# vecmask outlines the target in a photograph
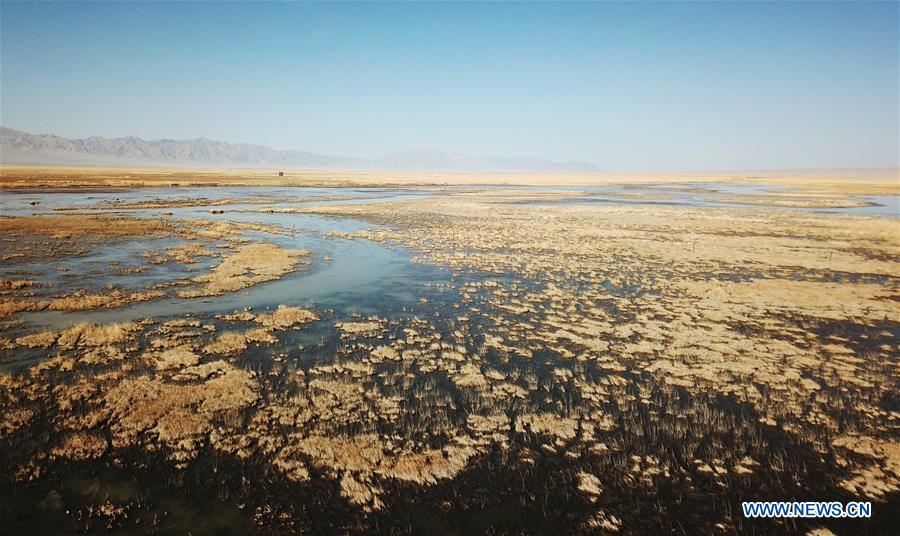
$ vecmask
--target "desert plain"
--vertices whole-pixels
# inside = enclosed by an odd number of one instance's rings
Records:
[[[167,534],[397,533],[402,534],[542,533],[625,534],[886,534],[900,531],[900,183],[897,170],[867,170],[565,175],[507,175],[320,171],[46,168],[4,166],[0,171],[0,513],[4,532]],[[874,503],[871,519],[747,520],[739,508],[747,500],[860,500]]]

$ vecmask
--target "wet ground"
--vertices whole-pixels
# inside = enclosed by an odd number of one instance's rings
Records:
[[[802,369],[803,379],[816,383],[812,404],[772,417],[783,386],[749,380],[754,392],[670,379],[684,371],[660,372],[621,349],[656,340],[629,327],[661,322],[648,308],[669,290],[654,279],[684,277],[665,265],[630,266],[630,257],[586,258],[563,275],[542,271],[543,248],[531,253],[484,246],[451,228],[427,234],[454,214],[431,213],[421,228],[414,212],[342,214],[374,205],[463,197],[471,188],[383,189],[244,188],[174,188],[77,192],[3,191],[2,215],[223,221],[251,225],[231,234],[110,237],[83,245],[77,254],[61,254],[65,240],[26,233],[6,240],[10,252],[26,241],[48,240],[47,255],[11,256],[0,262],[0,280],[34,282],[6,295],[41,303],[80,291],[90,294],[162,288],[157,299],[73,311],[36,306],[2,319],[3,404],[1,533],[243,534],[262,533],[618,533],[622,534],[801,533],[824,526],[839,534],[887,534],[900,527],[894,471],[897,430],[897,351],[896,280],[889,270],[791,272],[798,279],[861,281],[892,293],[886,315],[847,312],[845,317],[791,315],[775,336],[771,325],[730,320],[729,328],[763,345],[782,339],[813,355],[839,340],[845,348],[828,350],[866,360],[855,373],[868,384],[859,387]],[[705,209],[747,209],[722,198],[765,193],[761,188],[706,184],[644,187],[533,189],[546,199],[508,200],[515,211],[603,205]],[[858,500],[866,498],[846,485],[874,460],[886,483],[871,520],[746,521],[739,513],[741,500]],[[202,298],[178,295],[249,242],[308,252],[303,264],[272,280]],[[897,196],[857,198],[862,207],[761,207],[781,215],[834,213],[897,218]],[[117,324],[127,332],[93,343],[84,334],[67,346],[65,334],[79,326]],[[268,324],[262,319],[282,306],[312,311],[319,319]],[[875,454],[830,447],[834,438],[876,438]],[[202,244],[207,253],[183,262],[162,255],[184,244]],[[168,350],[186,351],[196,361],[165,368],[155,365]],[[140,424],[115,408],[122,403],[155,408]],[[748,267],[728,273],[728,282],[750,281],[764,272]],[[180,411],[199,412],[199,423],[161,425]],[[248,334],[235,349],[218,349],[227,333]],[[897,257],[867,250],[871,262],[897,263]],[[141,400],[118,388],[128,383],[149,393]],[[247,393],[211,411],[228,392]],[[837,424],[811,425],[824,412]],[[49,345],[26,337],[49,332]],[[210,377],[202,367],[219,367]]]

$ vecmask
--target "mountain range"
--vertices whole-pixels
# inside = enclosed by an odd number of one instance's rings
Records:
[[[98,137],[71,139],[49,134],[36,135],[0,126],[0,164],[41,165],[119,166],[128,167],[203,167],[378,170],[499,172],[595,172],[600,170],[592,164],[580,161],[558,162],[522,156],[510,157],[474,156],[463,154],[421,150],[390,154],[375,158],[336,156],[296,150],[277,150],[261,145],[222,142],[203,138],[184,140],[147,140],[137,137],[106,138]]]

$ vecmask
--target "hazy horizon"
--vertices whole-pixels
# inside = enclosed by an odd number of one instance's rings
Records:
[[[83,159],[65,160],[54,159],[40,160],[40,156],[54,155],[58,157],[63,153],[37,152],[31,159],[21,160],[21,153],[7,147],[0,143],[0,166],[13,168],[70,167],[100,168],[195,169],[276,169],[284,171],[317,171],[392,172],[408,173],[423,172],[427,173],[480,174],[540,175],[544,174],[561,175],[646,175],[650,174],[669,175],[739,173],[768,173],[821,174],[866,172],[866,179],[882,180],[888,177],[900,176],[900,166],[878,166],[823,168],[797,168],[683,169],[654,170],[646,171],[637,169],[625,171],[609,170],[596,166],[592,169],[568,169],[562,168],[519,170],[513,169],[493,170],[464,168],[460,169],[440,169],[410,166],[380,167],[376,165],[367,165],[352,167],[328,166],[300,166],[267,164],[257,165],[231,165],[227,162],[219,165],[207,162],[130,160],[126,158],[105,160],[92,159],[87,154]],[[403,153],[388,154],[366,159],[347,155],[324,155],[313,153],[317,156],[341,158],[366,162],[374,162],[395,156],[402,157]],[[140,141],[149,143],[164,142],[191,142],[203,140],[215,143],[231,143],[205,138],[196,138],[189,140],[180,140],[165,138],[149,140],[137,137]],[[460,154],[460,156],[479,158],[493,158],[515,160],[516,155],[474,155]],[[61,138],[66,141],[89,141],[97,138],[112,141],[125,138],[109,138],[96,136],[75,139]],[[546,165],[591,164],[577,161],[565,162],[545,160]],[[22,133],[37,136],[56,136],[51,133]],[[294,150],[285,150],[277,152],[303,152]],[[233,145],[255,145],[237,142]],[[4,125],[0,125],[0,129],[9,129]]]
[[[368,158],[420,150],[483,156],[520,156],[561,162],[585,161],[612,172],[647,171],[880,168],[900,167],[898,89],[898,7],[897,3],[435,4],[298,4],[20,3],[3,1],[0,74],[2,125],[25,132],[75,138],[207,139],[342,156]]]

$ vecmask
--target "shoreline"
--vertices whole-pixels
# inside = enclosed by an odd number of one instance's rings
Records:
[[[276,170],[172,168],[108,168],[25,166],[0,165],[0,189],[54,188],[62,190],[108,188],[133,189],[151,187],[320,187],[343,188],[365,187],[384,188],[461,186],[490,187],[535,186],[571,187],[585,186],[693,184],[713,183],[732,184],[757,184],[763,186],[793,186],[796,192],[812,194],[900,195],[900,169],[883,168],[846,170],[735,171],[660,173],[465,173],[449,172],[284,170],[284,176],[279,177]]]

